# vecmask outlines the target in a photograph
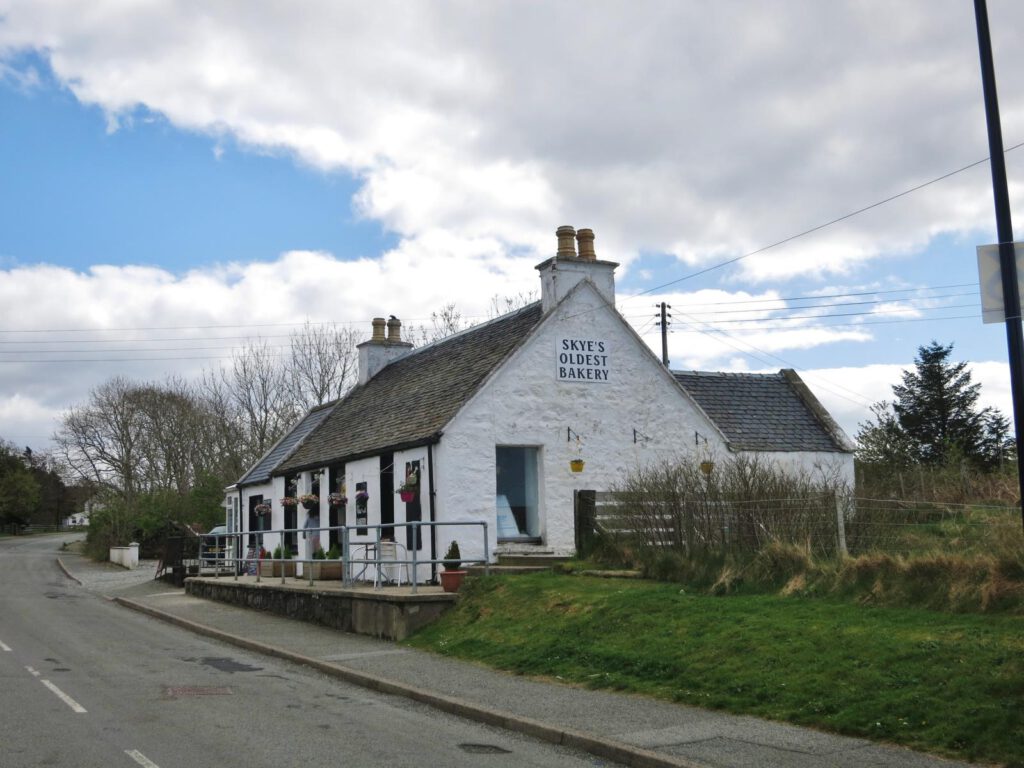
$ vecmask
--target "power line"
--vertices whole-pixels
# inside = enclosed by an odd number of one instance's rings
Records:
[[[718,263],[698,271],[630,296],[626,299],[637,298],[721,268],[801,238],[908,195],[989,161],[990,157],[986,157],[905,190],[881,200],[772,243],[741,255]],[[1023,141],[1004,150],[1004,155],[1023,146]]]
[[[749,332],[780,331],[794,330],[793,331],[841,328],[859,328],[870,325],[884,325],[968,319],[978,319],[983,316],[979,314],[960,315],[936,317],[906,318],[902,319],[879,321],[864,321],[853,323],[812,324],[802,324],[790,326],[764,325],[728,329],[730,333]],[[680,333],[691,332],[686,328],[678,330],[672,330],[671,333]],[[692,332],[698,332],[696,328]],[[709,325],[713,323],[704,322]]]
[[[828,298],[843,298],[864,296],[883,295],[895,293],[904,293],[917,291],[940,290],[967,287],[977,288],[979,283],[973,283],[915,287],[906,288],[856,292],[836,294],[824,294],[790,297],[782,297],[771,299],[749,299],[691,304],[687,306],[697,307],[771,302],[812,300]],[[919,297],[923,298],[934,298],[932,297]]]
[[[764,322],[806,319],[816,319],[834,317],[868,316],[882,314],[874,311],[862,312],[829,313],[806,315],[790,315],[783,317],[764,318]],[[712,320],[693,320],[699,322],[711,325],[717,325],[731,323],[750,323],[757,318],[733,318],[735,319]],[[975,303],[955,305],[945,305],[941,307],[935,307],[936,310],[959,308],[977,307],[979,303]],[[886,310],[886,314],[905,312],[918,312],[928,308],[911,308]]]
[[[915,302],[928,301],[972,295],[976,295],[975,292],[957,292],[959,293],[943,294],[932,296],[910,297],[902,299],[883,299],[867,301],[847,302],[834,302],[818,304],[807,304],[796,306],[755,308],[728,310],[716,310],[694,313],[701,315],[711,315],[762,312],[778,312],[819,308],[826,308],[852,306],[864,306],[899,302],[904,304]],[[714,306],[712,305],[698,305],[702,306]]]

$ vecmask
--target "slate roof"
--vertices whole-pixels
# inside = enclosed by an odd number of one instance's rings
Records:
[[[388,365],[367,382],[355,388],[338,402],[320,428],[314,432],[274,471],[275,475],[286,474],[327,464],[432,441],[478,389],[488,375],[516,349],[540,321],[542,313],[540,301],[518,310],[411,352]]]
[[[274,446],[237,482],[238,487],[263,483],[269,481],[275,467],[290,453],[318,426],[325,420],[337,401],[314,408],[308,413]]]
[[[673,376],[715,423],[736,450],[793,452],[800,451],[844,452],[852,449],[848,439],[793,371],[784,370],[773,374],[762,374],[673,371]]]

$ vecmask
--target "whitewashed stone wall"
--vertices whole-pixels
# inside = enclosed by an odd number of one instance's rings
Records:
[[[492,554],[497,544],[495,496],[495,446],[538,446],[540,467],[538,473],[541,532],[546,548],[567,554],[574,550],[573,492],[577,489],[606,490],[636,467],[696,451],[695,432],[707,440],[700,450],[724,448],[722,435],[679,388],[667,370],[602,299],[591,284],[585,282],[547,318],[527,344],[518,350],[445,429],[435,454],[439,520],[487,520]],[[608,359],[608,381],[559,381],[557,373],[559,343],[564,337],[606,342]],[[458,538],[464,557],[480,557],[482,543],[447,531],[438,537],[438,550],[443,554],[450,538]],[[567,439],[569,428],[581,437],[579,456],[586,462],[583,473],[571,473],[569,461],[578,456],[576,443]],[[634,429],[647,438],[634,443]]]

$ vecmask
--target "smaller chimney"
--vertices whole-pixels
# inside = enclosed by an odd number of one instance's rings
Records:
[[[401,321],[392,314],[387,322],[387,343],[392,344],[401,342]]]
[[[579,258],[588,261],[596,261],[596,255],[594,247],[594,242],[595,236],[592,229],[587,228],[578,230],[576,234],[576,238],[579,244]]]
[[[364,384],[384,368],[410,351],[414,345],[409,342],[403,342],[400,335],[401,323],[399,319],[392,315],[389,320],[379,317],[372,319],[372,335],[370,339],[356,346],[359,352],[358,371],[358,381],[360,385]],[[385,337],[385,328],[387,328],[387,337]]]
[[[556,254],[556,258],[576,258],[576,245],[575,240],[576,234],[575,230],[572,226],[564,225],[555,230],[558,241],[558,245]]]

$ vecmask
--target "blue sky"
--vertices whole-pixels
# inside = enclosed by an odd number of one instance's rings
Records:
[[[41,84],[28,90],[10,81],[0,81],[0,158],[7,179],[0,187],[0,219],[4,265],[44,262],[81,270],[96,264],[147,264],[180,271],[214,262],[271,260],[284,251],[294,249],[325,250],[342,259],[382,252],[396,242],[377,223],[354,216],[349,203],[358,183],[342,171],[324,172],[294,161],[287,152],[240,152],[229,136],[222,141],[175,128],[160,115],[139,107],[121,129],[109,133],[102,109],[81,103],[54,79],[46,60],[35,53],[18,56],[12,65],[41,73]]]
[[[414,325],[452,301],[468,319],[484,319],[492,298],[538,291],[533,265],[554,253],[554,229],[563,223],[595,229],[599,257],[618,261],[619,308],[654,348],[661,348],[653,319],[659,300],[673,305],[672,366],[726,371],[795,367],[851,434],[870,403],[885,397],[921,344],[954,342],[958,358],[971,360],[989,403],[1010,411],[1004,328],[980,323],[974,246],[995,239],[989,168],[983,164],[815,233],[688,280],[673,281],[802,232],[979,160],[987,154],[972,12],[956,0],[883,2],[606,3],[569,2],[523,15],[518,4],[497,2],[472,12],[456,4],[310,3],[302,20],[269,3],[209,7],[202,13],[168,1],[138,5],[96,0],[86,15],[55,0],[0,0],[0,301],[0,438],[44,446],[63,412],[106,377],[194,376],[225,361],[245,339],[285,333],[307,319],[367,328],[371,316],[395,313]],[[1024,141],[1024,8],[1010,0],[990,0],[1006,145]],[[1006,156],[1018,231],[1024,224],[1024,148]],[[156,348],[173,338],[179,361]]]

